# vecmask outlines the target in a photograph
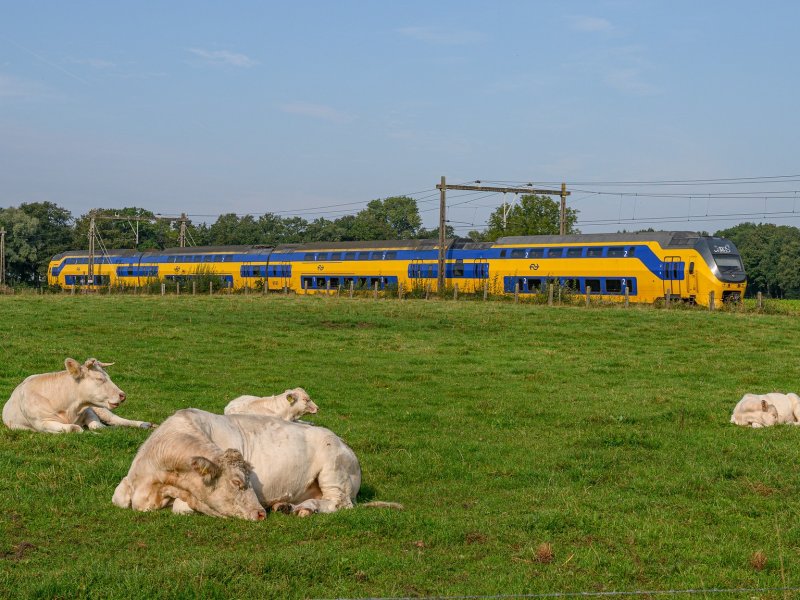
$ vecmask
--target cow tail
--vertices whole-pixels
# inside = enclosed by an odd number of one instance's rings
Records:
[[[404,505],[394,502],[372,501],[368,502],[359,504],[359,506],[373,508],[388,508],[398,510],[404,510]]]

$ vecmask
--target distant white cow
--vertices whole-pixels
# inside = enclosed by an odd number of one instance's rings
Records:
[[[112,382],[104,368],[114,363],[103,363],[92,357],[82,365],[70,357],[65,362],[66,371],[33,375],[27,378],[17,386],[4,406],[2,414],[3,422],[10,428],[54,433],[82,431],[85,426],[92,430],[103,428],[104,424],[146,428],[155,427],[151,423],[124,419],[112,413],[126,398],[126,394]]]
[[[742,426],[757,428],[786,423],[800,426],[800,397],[793,393],[784,394],[780,393],[769,393],[764,395],[750,394],[745,394],[735,407],[731,419],[731,423]]]
[[[361,483],[361,469],[355,454],[341,439],[328,429],[300,422],[293,422],[270,416],[249,414],[219,415],[195,409],[183,409],[168,418],[139,449],[128,473],[116,488],[112,501],[116,506],[144,511],[172,506],[174,512],[198,512],[214,516],[234,516],[254,520],[264,518],[255,508],[253,497],[263,506],[304,516],[317,512],[331,512],[353,506]],[[372,502],[365,505],[401,508],[398,504]]]
[[[295,421],[306,414],[314,414],[318,413],[318,407],[303,388],[296,388],[291,390],[287,390],[282,394],[265,397],[246,395],[240,396],[231,401],[224,409],[224,414],[261,414],[275,416],[290,421]]]

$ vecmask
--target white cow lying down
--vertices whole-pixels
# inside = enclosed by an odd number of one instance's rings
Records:
[[[305,516],[318,512],[331,512],[353,506],[361,483],[361,469],[355,454],[337,435],[325,428],[264,415],[218,415],[195,409],[183,409],[168,418],[140,447],[128,473],[116,488],[112,501],[116,506],[143,511],[172,507],[174,512],[198,512],[214,516],[233,516],[259,521],[265,517],[261,506]],[[402,507],[393,503],[371,502],[365,506]]]
[[[3,422],[10,428],[54,433],[80,431],[85,427],[93,430],[103,428],[104,424],[146,428],[155,427],[151,423],[124,419],[112,413],[126,398],[126,394],[112,382],[104,368],[113,364],[101,362],[92,357],[82,365],[70,357],[65,362],[66,371],[33,375],[27,378],[15,388],[3,409],[2,416]]]
[[[224,414],[260,414],[276,416],[289,421],[295,421],[306,414],[314,414],[318,413],[318,407],[303,388],[295,388],[278,395],[265,397],[246,395],[240,396],[231,401],[224,409]]]
[[[757,428],[786,423],[800,425],[800,397],[793,393],[784,394],[780,393],[770,393],[762,395],[750,394],[745,394],[735,407],[730,422],[742,426]]]

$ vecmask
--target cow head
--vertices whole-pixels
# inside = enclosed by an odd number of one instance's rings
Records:
[[[311,399],[307,392],[302,388],[296,388],[293,390],[286,390],[284,394],[287,401],[291,408],[291,412],[295,420],[305,414],[316,414],[318,411],[318,407]]]
[[[193,475],[192,480],[187,483],[188,496],[179,496],[194,510],[211,516],[230,517],[237,517],[249,520],[263,520],[267,515],[250,483],[251,465],[245,461],[241,453],[235,449],[228,449],[213,460],[202,456],[191,456],[188,467]]]
[[[762,398],[761,401],[761,410],[758,414],[758,417],[751,423],[751,427],[765,427],[775,425],[779,419],[779,414],[776,407]]]
[[[78,385],[78,395],[81,401],[88,404],[114,410],[126,399],[126,394],[117,386],[113,383],[103,368],[115,363],[103,363],[94,358],[90,358],[82,365],[70,357],[65,360],[65,368]]]

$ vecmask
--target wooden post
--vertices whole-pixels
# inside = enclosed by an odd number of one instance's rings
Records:
[[[552,283],[548,284],[548,306],[552,306],[553,304],[554,289],[554,285],[555,284]]]
[[[73,283],[71,287],[71,295],[74,295],[75,293],[75,289],[76,287],[74,283]]]
[[[289,287],[286,285],[283,286],[284,295],[288,295],[289,291]]]
[[[209,295],[213,295],[213,282],[211,281],[209,281]]]
[[[192,283],[192,295],[196,295],[196,280],[193,280]]]
[[[763,307],[763,302],[762,293],[760,290],[757,294],[757,307],[760,311]]]
[[[165,295],[165,291],[166,285],[167,284],[163,283],[161,285],[161,295],[163,296]]]
[[[483,300],[486,301],[488,297],[488,280],[484,280],[483,296]]]
[[[709,310],[714,312],[715,308],[715,293],[713,290],[709,292]]]
[[[562,287],[563,286],[559,285],[558,290],[558,304],[561,305],[562,303]]]
[[[180,296],[180,283],[178,282],[176,282],[176,295]]]
[[[249,291],[249,284],[246,280],[244,286],[244,295],[248,295]]]
[[[453,299],[456,300],[458,299],[458,283],[455,283],[454,286],[454,294]]]
[[[520,286],[518,280],[515,284],[514,295],[514,302],[517,303],[519,302],[519,290]]]
[[[349,297],[352,299],[354,295],[354,280],[351,280],[350,284],[349,293]]]
[[[625,308],[629,308],[629,289],[626,285],[625,292],[625,302],[624,304]]]
[[[427,285],[426,283],[425,294],[425,300],[427,300],[429,299],[430,287],[430,283],[428,283]]]
[[[403,285],[402,283],[398,283],[398,299],[401,300],[403,299],[404,289]]]
[[[378,281],[375,281],[374,284],[374,299],[377,300],[378,298]]]
[[[326,296],[329,296],[330,294],[330,279],[328,278],[326,278]]]
[[[586,306],[587,308],[591,305],[590,304],[591,286],[586,286],[586,298],[585,303],[586,301]]]
[[[671,296],[671,289],[666,290],[665,299],[665,308],[668,309],[670,308]]]

